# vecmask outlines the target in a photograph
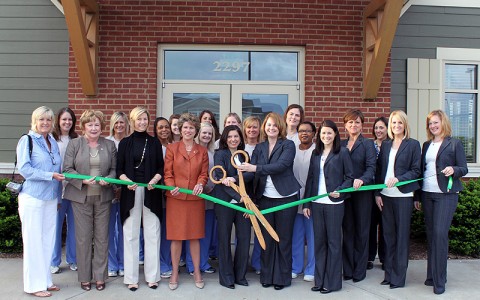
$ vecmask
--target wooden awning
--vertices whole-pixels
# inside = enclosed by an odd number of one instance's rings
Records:
[[[99,8],[96,0],[62,0],[61,3],[62,4],[68,30],[70,36],[70,40],[78,70],[80,80],[84,94],[88,96],[93,96],[97,94],[97,74],[98,34],[98,18]]]
[[[362,94],[364,99],[376,99],[378,92],[386,66],[400,16],[401,10],[403,6],[404,0],[373,0],[367,6],[364,11],[364,45],[363,62],[364,66],[363,71],[363,92]]]

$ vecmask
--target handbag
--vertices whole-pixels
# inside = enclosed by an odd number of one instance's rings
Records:
[[[7,190],[9,190],[12,195],[18,195],[20,192],[23,186],[23,180],[22,182],[16,181],[14,176],[17,164],[17,156],[15,159],[14,166],[14,170],[13,170],[11,179],[5,186]],[[29,153],[30,159],[32,155],[33,145],[32,137],[27,134],[23,134],[28,136],[28,145]]]

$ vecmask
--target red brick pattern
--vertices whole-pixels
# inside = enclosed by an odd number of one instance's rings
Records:
[[[304,46],[306,50],[305,73],[305,107],[307,118],[317,123],[326,118],[332,119],[342,128],[342,116],[348,108],[361,108],[367,117],[366,132],[370,132],[373,119],[380,115],[388,115],[390,106],[390,66],[388,65],[376,101],[365,101],[361,98],[362,86],[362,51],[363,35],[362,13],[369,0],[242,0],[230,1],[212,0],[208,1],[98,0],[100,8],[99,35],[98,96],[86,98],[82,92],[72,53],[70,53],[69,86],[69,103],[78,115],[86,108],[100,109],[108,115],[117,110],[127,111],[138,105],[147,105],[155,115],[157,94],[157,52],[159,43],[200,44]]]

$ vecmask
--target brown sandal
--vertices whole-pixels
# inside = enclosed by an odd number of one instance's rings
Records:
[[[99,291],[101,291],[105,289],[105,282],[97,282],[96,285],[96,289]]]
[[[91,289],[91,283],[89,282],[81,282],[81,288],[86,291],[90,291]]]
[[[60,291],[60,288],[58,286],[54,285],[53,285],[49,287],[48,286],[47,291]]]

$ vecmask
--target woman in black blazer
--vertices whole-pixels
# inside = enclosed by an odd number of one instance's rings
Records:
[[[305,217],[313,219],[315,247],[315,286],[310,289],[315,292],[319,291],[324,294],[342,289],[342,224],[344,212],[344,200],[350,196],[349,194],[336,192],[342,189],[351,187],[353,182],[353,171],[352,162],[348,150],[341,146],[339,133],[336,125],[333,121],[327,120],[321,124],[316,137],[316,148],[312,154],[307,179],[305,193],[306,198],[328,193],[328,196],[306,203],[303,210]]]
[[[345,203],[345,212],[343,222],[343,276],[345,280],[353,279],[353,282],[358,282],[365,279],[367,270],[369,237],[372,207],[372,199],[373,193],[369,191],[356,192],[351,194],[351,199]],[[369,185],[373,183],[374,179],[376,164],[376,153],[373,141],[364,137],[361,132],[363,127],[364,119],[364,115],[359,109],[348,111],[343,117],[345,129],[348,133],[348,139],[342,140],[341,145],[349,150],[350,157],[355,168],[353,169],[354,175],[353,187],[357,189],[364,185]]]
[[[458,194],[463,188],[460,178],[466,175],[468,171],[464,148],[460,140],[451,137],[452,131],[450,122],[447,115],[442,110],[436,110],[427,115],[426,126],[428,141],[423,144],[421,169],[423,173],[422,206],[424,212],[428,245],[427,278],[424,285],[433,286],[434,294],[443,294],[445,289],[447,270],[448,244],[448,233],[458,202]],[[452,177],[452,187],[448,189],[449,177]],[[415,208],[420,209],[419,203],[415,202]]]
[[[402,287],[405,285],[406,274],[408,263],[410,224],[413,207],[413,192],[421,187],[417,181],[396,188],[395,183],[419,178],[421,174],[421,154],[419,142],[410,138],[410,131],[406,114],[398,109],[390,114],[388,129],[388,134],[391,140],[383,142],[377,162],[376,183],[380,184],[384,183],[388,187],[376,193],[376,202],[382,213],[383,234],[385,242],[385,276],[382,285],[389,285],[391,289]]]
[[[293,164],[296,151],[294,143],[286,138],[286,124],[281,116],[272,112],[267,115],[260,130],[267,139],[263,142],[258,144],[253,152],[251,164],[247,163],[242,164],[239,169],[246,172],[255,172],[254,185],[254,197],[259,204],[261,210],[292,202],[298,199],[298,192],[301,187],[293,175]],[[293,228],[297,207],[286,209],[264,215],[267,220],[278,234],[280,241],[276,242],[262,226],[262,231],[267,248],[261,252],[261,269],[260,280],[263,287],[267,288],[273,285],[276,290],[280,290],[291,284],[292,262],[292,238]]]
[[[217,221],[219,260],[219,280],[221,285],[231,289],[235,288],[234,283],[245,286],[249,286],[245,277],[248,269],[248,261],[250,245],[251,229],[250,220],[241,212],[215,203],[215,213]],[[238,150],[244,150],[244,142],[242,133],[238,126],[234,125],[229,125],[224,129],[219,141],[219,148],[214,155],[214,165],[223,167],[226,171],[226,177],[221,184],[215,185],[213,193],[217,198],[240,206],[245,207],[240,195],[230,187],[230,183],[238,182],[238,175],[237,171],[231,163],[231,157],[232,153]],[[231,240],[232,224],[235,224],[236,245],[234,258],[232,261]],[[215,176],[217,180],[224,175],[218,168],[215,172]],[[243,161],[243,156],[238,156],[239,161]]]

